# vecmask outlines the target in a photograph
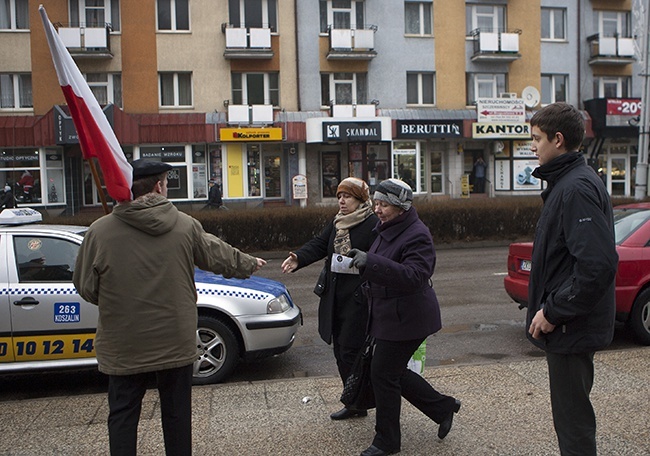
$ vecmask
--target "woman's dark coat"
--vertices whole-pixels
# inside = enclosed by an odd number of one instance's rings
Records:
[[[377,226],[378,235],[369,251],[366,265],[361,274],[362,280],[367,281],[366,290],[370,305],[369,333],[378,339],[395,341],[421,339],[441,329],[441,320],[439,304],[434,290],[431,285],[431,278],[435,269],[436,256],[433,241],[428,228],[419,218],[414,207],[394,219]]]
[[[327,284],[325,292],[320,299],[318,324],[320,337],[330,345],[333,337],[337,337],[339,344],[351,347],[359,347],[364,343],[368,318],[368,309],[367,302],[361,290],[361,280],[359,274],[339,274],[330,272],[331,258],[334,252],[333,245],[335,235],[334,222],[328,224],[320,234],[308,242],[300,249],[295,252],[298,258],[298,269],[306,266],[324,258],[327,271]],[[349,230],[350,238],[352,247],[364,251],[368,250],[374,239],[373,229],[378,221],[377,216],[373,214],[358,225]]]

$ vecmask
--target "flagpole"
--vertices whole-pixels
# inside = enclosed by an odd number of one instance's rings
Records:
[[[90,168],[96,188],[97,188],[101,203],[105,214],[109,214],[109,212],[106,197],[102,187],[100,178],[93,160],[91,157],[87,161],[88,165],[89,163]]]

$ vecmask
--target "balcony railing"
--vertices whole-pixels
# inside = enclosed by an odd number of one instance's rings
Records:
[[[474,51],[471,60],[474,62],[511,62],[520,58],[519,49],[519,36],[522,30],[504,31],[474,29],[470,33],[474,43]]]
[[[597,33],[586,38],[589,44],[590,52],[589,65],[597,64],[602,65],[624,65],[636,62],[634,39],[617,36],[611,37],[602,37]]]
[[[233,27],[228,24],[222,24],[222,31],[224,32],[226,40],[226,48],[223,56],[227,59],[271,59],[274,55],[271,42],[271,28],[247,28]]]
[[[110,33],[112,30],[112,25],[107,23],[103,25],[87,26],[82,25],[78,26],[65,26],[61,24],[57,24],[57,29],[60,37],[67,48],[73,57],[106,58],[113,58],[110,47]]]
[[[237,105],[227,104],[228,116],[227,124],[246,125],[266,125],[274,123],[273,109],[273,105]]]
[[[378,54],[375,50],[374,35],[378,28],[374,25],[364,29],[335,29],[330,26],[328,29],[329,39],[329,51],[326,59],[345,59],[368,60],[372,59]]]
[[[331,117],[376,117],[377,105],[375,104],[352,104],[348,105],[344,104],[337,104],[331,103]]]

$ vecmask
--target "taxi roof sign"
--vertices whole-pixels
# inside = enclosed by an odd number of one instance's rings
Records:
[[[15,225],[31,223],[42,222],[42,214],[34,209],[28,208],[8,208],[0,212],[0,224],[9,225]]]

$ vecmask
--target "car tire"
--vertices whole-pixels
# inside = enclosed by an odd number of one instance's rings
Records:
[[[210,316],[199,315],[197,331],[197,345],[199,352],[198,358],[193,367],[193,384],[200,385],[222,382],[231,374],[239,360],[240,354],[240,346],[232,329],[220,319]]]
[[[650,345],[650,289],[646,289],[637,297],[631,310],[628,323],[633,333],[635,339],[639,344],[646,345]]]

